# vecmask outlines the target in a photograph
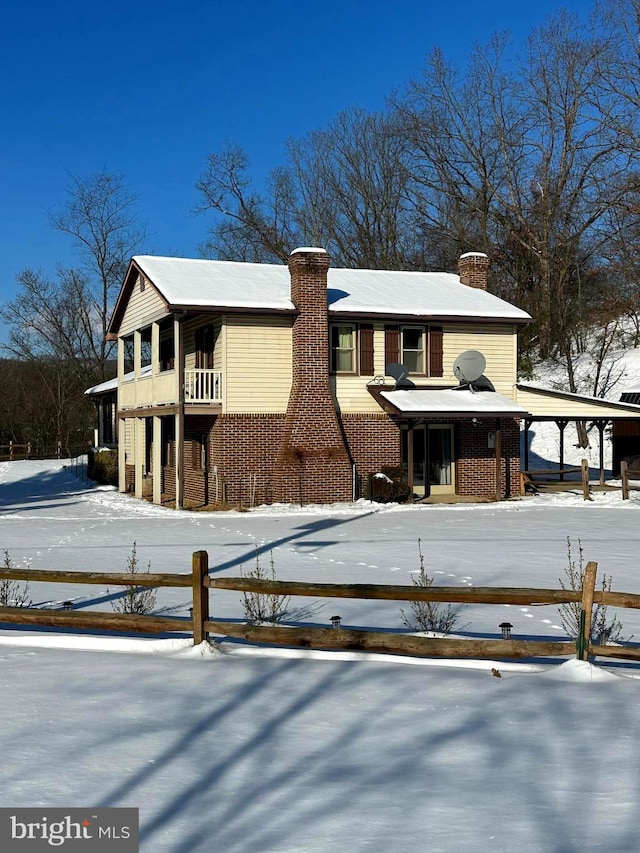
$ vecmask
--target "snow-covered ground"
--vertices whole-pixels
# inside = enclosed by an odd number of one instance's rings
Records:
[[[0,801],[10,806],[138,806],[143,852],[324,853],[331,850],[377,851],[566,853],[601,850],[636,853],[640,848],[637,800],[640,783],[640,670],[629,664],[598,666],[578,662],[521,664],[491,661],[431,661],[370,655],[253,648],[229,642],[194,649],[187,638],[142,639],[0,629]],[[108,490],[84,485],[58,463],[16,462],[0,464],[0,549],[7,549],[15,563],[44,568],[123,570],[135,540],[141,564],[155,571],[188,572],[193,550],[208,549],[213,574],[236,574],[272,557],[279,579],[407,583],[419,566],[417,540],[421,539],[427,570],[442,584],[557,586],[567,560],[567,537],[613,579],[613,589],[640,592],[640,491],[623,503],[619,493],[598,493],[587,503],[579,493],[536,497],[501,504],[415,507],[358,504],[325,508],[269,507],[249,513],[175,513]],[[463,612],[464,635],[498,635],[500,621],[511,621],[515,636],[564,637],[555,608],[482,606]],[[400,630],[402,623],[397,602],[295,600],[300,621],[327,626],[334,612],[348,625]],[[62,601],[110,610],[108,589],[32,584],[31,596],[40,607],[59,607]],[[242,619],[238,593],[213,592],[211,602],[214,618]],[[180,589],[158,592],[158,611],[187,616],[189,592]],[[640,612],[622,611],[625,633],[640,637]]]

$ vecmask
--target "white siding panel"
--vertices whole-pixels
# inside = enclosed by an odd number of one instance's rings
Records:
[[[483,354],[486,360],[485,376],[492,382],[497,392],[515,400],[515,384],[517,376],[517,337],[515,328],[511,326],[487,325],[476,329],[472,327],[451,325],[444,328],[443,359],[443,367],[444,379],[451,383],[457,383],[453,370],[453,365],[458,355],[467,350],[478,350]]]
[[[148,283],[141,292],[139,279],[134,285],[126,308],[123,317],[118,336],[124,336],[136,330],[146,327],[153,321],[158,320],[167,315],[166,305],[156,289]]]
[[[223,366],[224,410],[229,413],[283,413],[287,409],[292,379],[292,321],[289,317],[247,316],[229,316],[225,320],[223,340],[225,356]]]

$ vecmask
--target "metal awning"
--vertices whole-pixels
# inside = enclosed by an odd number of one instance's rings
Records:
[[[415,388],[379,392],[384,409],[389,413],[409,418],[423,418],[427,416],[451,419],[502,417],[524,418],[530,416],[529,411],[505,396],[492,391],[473,391],[466,389],[419,389]]]

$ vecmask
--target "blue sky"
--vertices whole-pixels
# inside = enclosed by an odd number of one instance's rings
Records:
[[[194,185],[204,167],[207,154],[232,140],[247,150],[258,178],[283,161],[284,141],[324,125],[346,107],[383,108],[386,95],[420,74],[425,55],[438,45],[452,61],[463,65],[474,43],[486,41],[495,30],[508,30],[517,42],[560,7],[584,12],[587,0],[538,0],[534,4],[501,0],[458,0],[452,4],[436,0],[326,0],[322,3],[287,0],[180,0],[88,2],[36,0],[30,3],[8,3],[3,10],[0,49],[3,131],[0,135],[0,305],[16,295],[15,275],[25,267],[40,268],[52,276],[58,263],[74,263],[69,239],[50,230],[46,213],[63,202],[70,174],[82,177],[104,170],[124,174],[128,186],[139,196],[139,215],[149,234],[146,252],[194,256],[207,231],[207,217],[191,215],[198,198]]]

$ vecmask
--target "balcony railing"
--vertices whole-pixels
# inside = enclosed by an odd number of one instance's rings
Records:
[[[186,369],[184,377],[184,396],[185,402],[200,403],[222,403],[222,372],[217,370],[207,369]]]

